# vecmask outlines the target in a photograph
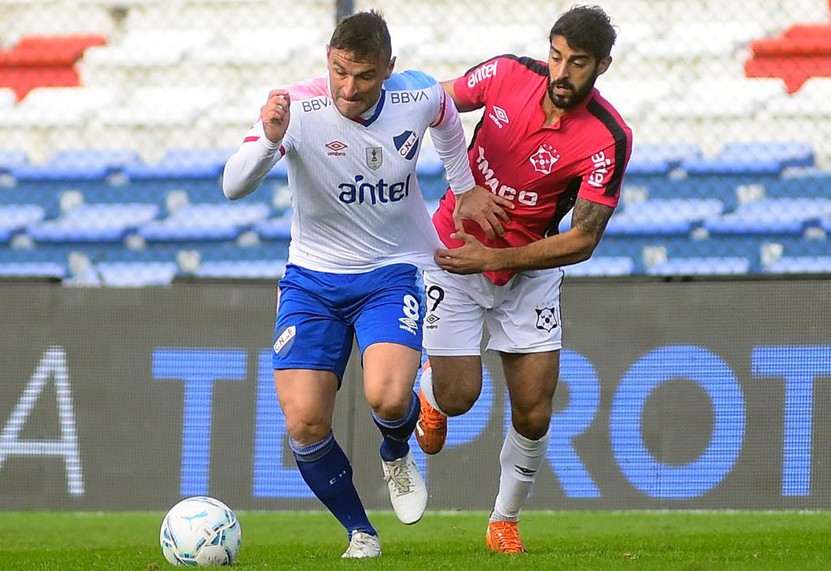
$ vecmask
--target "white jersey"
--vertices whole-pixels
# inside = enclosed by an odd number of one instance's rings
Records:
[[[395,263],[408,263],[423,267],[432,265],[434,252],[442,246],[425,205],[416,175],[416,163],[428,128],[454,191],[466,191],[475,185],[468,161],[463,131],[456,109],[439,84],[432,78],[419,72],[394,73],[385,83],[378,103],[362,117],[354,120],[343,117],[336,108],[331,97],[327,77],[290,86],[291,108],[290,122],[284,139],[275,145],[266,138],[261,121],[254,125],[238,151],[227,163],[223,179],[223,190],[230,199],[240,198],[254,190],[278,160],[286,159],[293,212],[288,262],[311,270],[338,273],[359,273]]]

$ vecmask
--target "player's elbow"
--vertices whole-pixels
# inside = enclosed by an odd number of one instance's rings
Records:
[[[237,182],[236,183],[227,177],[223,177],[222,184],[223,195],[228,199],[234,201],[246,196],[251,191],[245,191],[247,190],[244,185]]]

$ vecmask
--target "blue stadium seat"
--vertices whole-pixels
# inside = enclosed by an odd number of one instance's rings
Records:
[[[814,154],[811,146],[803,143],[735,143],[726,145],[715,157],[685,159],[680,166],[689,175],[733,175],[738,174],[761,175],[780,175],[785,168],[792,167],[809,167],[814,165]]]
[[[177,264],[171,261],[165,262],[103,262],[95,264],[94,270],[97,274],[102,285],[108,287],[131,287],[164,286],[169,285],[173,282],[178,270]]]
[[[9,241],[14,234],[22,230],[29,225],[42,221],[45,217],[45,209],[39,205],[33,204],[20,204],[16,205],[4,205],[0,206],[0,241],[5,242]]]
[[[228,204],[188,204],[176,210],[165,219],[151,222],[139,228],[138,234],[148,241],[168,241],[233,240],[241,233],[267,218],[271,212],[268,205],[260,203],[230,203]]]
[[[751,260],[741,257],[692,257],[688,258],[674,258],[649,266],[646,270],[647,275],[660,276],[720,275],[740,275],[749,274],[751,267]]]
[[[233,154],[233,150],[221,149],[174,149],[167,150],[159,162],[151,164],[139,163],[131,165],[125,168],[124,173],[131,181],[148,180],[216,179],[220,176],[229,157]]]
[[[625,256],[595,256],[578,264],[567,266],[564,269],[568,276],[583,277],[605,277],[628,276],[634,274],[635,263],[632,258]]]
[[[157,217],[159,213],[159,206],[152,204],[131,203],[127,204],[82,204],[70,209],[60,217],[31,225],[25,231],[37,242],[75,243],[82,242],[120,242],[132,231]]]
[[[51,279],[60,280],[66,277],[67,273],[66,265],[58,262],[0,262],[0,279],[7,278]]]
[[[724,211],[724,204],[721,200],[713,199],[659,199],[634,202],[625,206],[621,211],[614,214],[610,220],[606,231],[607,235],[639,235],[643,236],[677,234],[688,234],[696,227],[702,224],[706,220],[717,217]]]
[[[276,280],[282,278],[285,272],[286,260],[267,260],[242,260],[208,261],[203,262],[193,274],[193,277],[217,279],[269,279]]]
[[[639,144],[635,142],[626,173],[631,176],[644,175],[667,175],[685,160],[701,157],[701,148],[696,144],[687,144],[683,143],[673,144]]]
[[[0,277],[50,279],[59,280],[64,278],[67,274],[67,266],[66,257],[64,253],[42,248],[26,249],[11,249],[0,245]]]
[[[735,211],[727,213],[718,218],[706,220],[703,227],[713,234],[801,234],[808,224],[818,223],[821,217],[831,215],[831,199],[795,198],[793,199],[765,199],[740,205]]]
[[[275,218],[271,218],[260,222],[254,225],[253,229],[261,238],[269,240],[289,240],[291,236],[290,234],[291,226],[291,212]]]
[[[103,150],[88,149],[84,150],[66,150],[56,151],[47,163],[39,164],[24,164],[13,166],[10,170],[11,175],[18,181],[72,181],[76,182],[93,181],[101,181],[132,164],[136,164],[140,159],[139,154],[132,150]]]
[[[831,255],[825,256],[798,256],[790,257],[784,256],[771,263],[763,270],[765,273],[786,274],[802,274],[825,273],[831,273]]]

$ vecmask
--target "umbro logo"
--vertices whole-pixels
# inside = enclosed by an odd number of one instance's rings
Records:
[[[328,156],[346,156],[344,150],[348,148],[348,145],[338,140],[335,140],[325,144],[325,147],[329,149]]]
[[[509,120],[508,116],[504,109],[494,105],[491,112],[487,116],[501,129],[503,126],[503,124],[508,124]]]
[[[518,474],[527,477],[533,477],[537,470],[517,465],[515,465],[515,468]]]

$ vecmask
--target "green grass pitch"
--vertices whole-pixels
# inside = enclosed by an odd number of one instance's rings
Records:
[[[508,556],[489,553],[484,543],[484,528],[487,517],[485,512],[427,513],[419,524],[407,527],[399,524],[392,513],[374,512],[370,514],[381,536],[384,555],[376,560],[340,560],[340,555],[346,546],[345,533],[327,512],[238,512],[244,542],[234,570],[302,570],[387,569],[391,570],[566,569],[585,570],[644,569],[725,570],[744,569],[763,570],[786,569],[790,570],[831,569],[831,512],[609,512],[593,511],[525,512],[520,528],[529,554]],[[4,571],[29,570],[120,570],[163,571],[172,567],[163,559],[157,538],[163,513],[0,512],[0,568]]]

